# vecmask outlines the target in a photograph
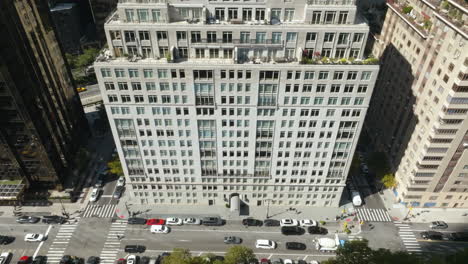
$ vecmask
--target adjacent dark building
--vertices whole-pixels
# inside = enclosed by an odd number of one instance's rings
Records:
[[[106,19],[117,6],[118,0],[88,0],[90,1],[93,18],[94,22],[96,26],[96,31],[97,39],[102,43],[100,44],[105,44],[106,42],[106,38],[104,30],[104,24]]]
[[[24,188],[38,189],[53,188],[62,189],[73,166],[74,157],[80,147],[81,138],[87,138],[88,132],[87,124],[81,104],[72,80],[70,71],[64,59],[64,52],[58,41],[53,27],[47,2],[40,0],[1,0],[0,5],[0,33],[2,37],[0,44],[0,197],[0,203],[13,203],[19,199]]]
[[[81,45],[81,39],[83,35],[79,17],[80,13],[78,5],[74,3],[57,3],[50,9],[58,37],[66,53],[75,54],[81,53],[82,50]]]

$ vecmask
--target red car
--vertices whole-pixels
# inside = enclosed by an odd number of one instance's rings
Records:
[[[165,225],[166,221],[163,219],[147,219],[146,224],[147,225]]]
[[[264,258],[260,260],[260,264],[270,264],[271,263],[269,259]]]
[[[117,260],[117,264],[126,264],[126,259],[122,258],[121,258]]]
[[[27,264],[31,263],[31,259],[32,261],[31,257],[27,256],[23,256],[19,259],[18,264]]]

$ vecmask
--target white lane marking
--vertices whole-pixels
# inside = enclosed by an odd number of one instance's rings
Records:
[[[40,249],[44,243],[44,241],[41,241],[36,250],[34,253],[32,258],[34,259],[37,255]],[[47,230],[44,235],[44,236],[46,239],[52,227],[52,225],[49,225],[49,226]]]
[[[184,242],[191,242],[191,240],[179,240],[177,241]]]

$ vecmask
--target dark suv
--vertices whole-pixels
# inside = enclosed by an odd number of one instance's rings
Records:
[[[217,217],[204,217],[202,220],[202,224],[206,226],[219,226],[223,225],[223,220],[221,218]]]
[[[146,224],[147,220],[145,218],[141,218],[133,217],[131,218],[129,218],[127,222],[129,223],[127,224],[138,225],[142,225]]]
[[[128,253],[141,253],[145,252],[146,248],[145,246],[139,245],[126,245],[125,248],[125,252]]]
[[[42,221],[43,223],[50,224],[62,224],[66,223],[67,220],[64,217],[55,215],[50,215],[52,216],[43,216]]]
[[[301,235],[305,233],[305,230],[303,228],[296,226],[284,226],[282,227],[281,228],[281,233],[284,235]]]
[[[262,226],[263,224],[263,222],[259,220],[251,218],[246,218],[242,220],[242,224],[245,226]]]

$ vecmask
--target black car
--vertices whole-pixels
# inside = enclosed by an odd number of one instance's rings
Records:
[[[114,192],[113,197],[113,198],[118,199],[120,199],[124,191],[125,187],[123,186],[117,186]]]
[[[245,226],[262,226],[263,224],[263,222],[259,220],[251,218],[246,218],[242,220],[242,224]]]
[[[140,264],[149,264],[150,260],[150,257],[144,256],[140,258],[139,263]]]
[[[202,224],[206,226],[219,226],[223,225],[223,220],[219,217],[204,217],[202,220]]]
[[[86,262],[86,264],[99,264],[100,260],[100,258],[95,256],[92,256],[88,258]]]
[[[50,215],[52,216],[43,216],[42,222],[48,224],[63,224],[67,221],[65,217],[54,215]]]
[[[284,235],[301,235],[305,233],[305,230],[303,228],[296,226],[284,226],[282,227],[281,228],[281,233]]]
[[[286,242],[286,249],[293,250],[304,250],[306,249],[306,245],[304,243],[294,242]]]
[[[60,261],[60,264],[70,264],[71,262],[72,257],[69,255],[66,255],[62,256],[62,257]]]
[[[0,245],[6,245],[12,243],[15,239],[15,237],[9,236],[1,236],[0,234]]]
[[[128,224],[139,225],[145,225],[147,221],[147,220],[143,218],[131,217],[133,218],[128,218]]]
[[[265,227],[266,226],[270,226],[268,227],[275,226],[280,226],[280,222],[279,220],[271,219],[267,219],[263,221]]]
[[[328,230],[326,228],[315,226],[310,226],[312,227],[308,227],[308,230],[309,234],[317,234],[324,235],[328,234]]]
[[[447,235],[449,240],[456,241],[461,241],[468,242],[468,232],[455,232]]]
[[[444,236],[441,232],[431,231],[420,232],[421,237],[428,240],[445,240],[444,237]]]
[[[33,261],[32,264],[46,264],[47,262],[47,257],[45,256],[36,256]]]
[[[228,237],[224,237],[224,243],[227,244],[240,244],[242,243],[242,239],[238,237],[232,236],[226,236]]]
[[[16,222],[19,223],[23,224],[24,223],[38,223],[40,221],[40,217],[28,216],[22,216],[18,218],[17,218]]]
[[[139,245],[126,245],[124,250],[125,250],[126,253],[141,253],[145,252],[146,248],[145,246]]]
[[[71,260],[71,264],[84,264],[84,259],[79,257],[73,256]]]

